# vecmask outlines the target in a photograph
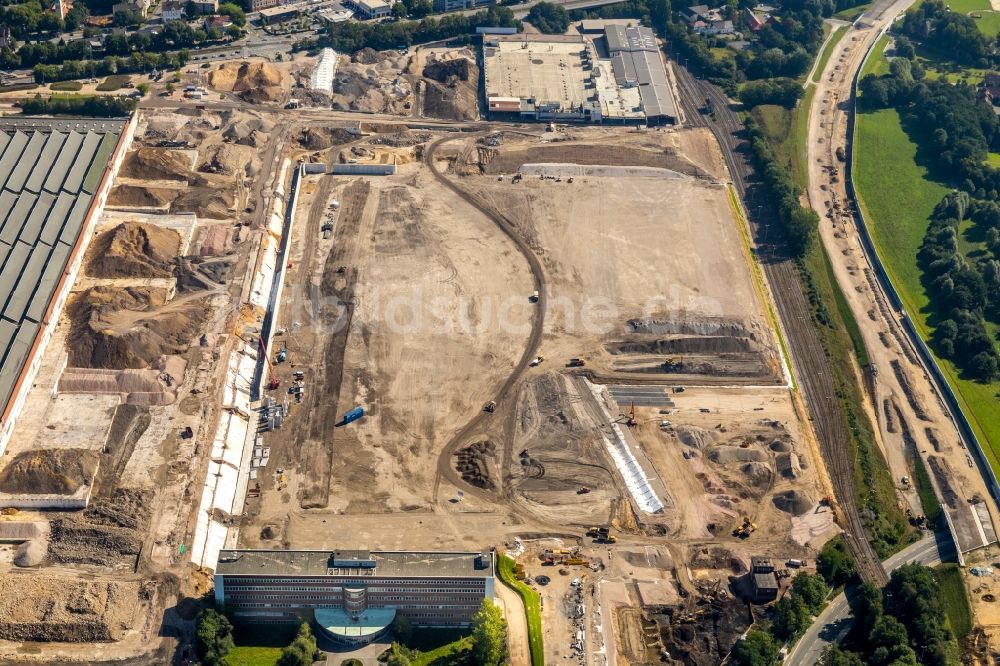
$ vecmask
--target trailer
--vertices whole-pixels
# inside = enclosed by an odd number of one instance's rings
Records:
[[[364,415],[364,408],[359,406],[352,409],[344,414],[343,419],[343,424],[345,425],[358,420]]]

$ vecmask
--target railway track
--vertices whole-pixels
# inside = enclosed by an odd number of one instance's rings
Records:
[[[539,295],[532,321],[531,331],[521,357],[516,366],[498,389],[493,400],[501,404],[510,394],[512,389],[537,353],[542,338],[547,296],[544,286],[544,272],[540,261],[511,221],[498,212],[485,205],[476,198],[462,189],[440,171],[433,158],[440,144],[454,137],[443,137],[430,143],[424,153],[423,159],[433,176],[460,198],[496,224],[500,229],[515,245],[528,264],[531,271],[535,288]],[[436,500],[442,478],[471,494],[481,497],[493,497],[489,493],[464,481],[450,461],[456,451],[491,415],[481,410],[470,421],[449,440],[439,457],[433,495]]]
[[[856,501],[858,496],[854,468],[854,457],[848,434],[847,418],[838,398],[835,384],[827,362],[826,353],[812,319],[811,309],[797,267],[779,250],[780,231],[776,230],[768,244],[769,231],[776,221],[766,193],[761,191],[761,184],[755,181],[741,118],[730,107],[729,99],[718,87],[694,78],[686,68],[675,66],[678,84],[688,125],[708,127],[717,139],[730,172],[733,184],[744,203],[759,257],[772,290],[797,372],[798,384],[806,400],[820,446],[845,523],[845,540],[863,580],[881,585],[888,581],[888,577],[866,534]],[[715,116],[714,120],[701,113],[697,101],[710,100]]]

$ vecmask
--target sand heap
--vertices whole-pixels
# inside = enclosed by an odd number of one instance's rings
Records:
[[[88,289],[77,296],[67,309],[71,322],[67,345],[70,367],[117,369],[157,367],[162,356],[183,353],[198,334],[208,314],[207,304],[202,300],[194,300],[168,306],[157,313],[157,306],[163,303],[162,290],[143,288],[116,288],[99,286]]]
[[[30,576],[21,574],[0,574],[0,638],[14,641],[107,642],[121,639],[132,624],[139,606],[139,582],[109,581],[86,581],[67,576],[39,575],[33,572]]]
[[[17,495],[26,494],[59,494],[72,495],[84,485],[89,484],[95,476],[100,457],[97,452],[84,449],[39,449],[19,453],[0,473],[0,492]]]
[[[129,154],[122,168],[122,174],[131,178],[153,180],[168,180],[187,181],[190,171],[190,160],[187,154],[176,150],[148,147],[141,147]]]
[[[267,120],[256,118],[247,118],[239,117],[229,124],[223,132],[223,140],[230,143],[234,143],[251,147],[256,147],[266,142],[268,135],[274,130],[274,124]],[[224,119],[229,122],[230,117]]]
[[[252,62],[238,63],[228,62],[223,64],[216,70],[210,73],[208,79],[211,86],[217,90],[237,93],[239,97],[245,101],[256,103],[277,101],[283,96],[282,75],[278,69],[268,63]]]
[[[350,63],[342,64],[338,69],[333,83],[332,108],[339,110],[351,110],[371,113],[408,114],[412,101],[412,91],[409,80],[402,76],[402,72],[409,60],[409,56],[402,56],[396,51],[375,52],[371,49],[365,49],[353,55]]]
[[[180,235],[174,230],[132,221],[128,221],[98,235],[88,253],[87,274],[93,277],[108,278],[142,277],[147,278],[165,278],[173,276],[173,261],[180,249]]]
[[[797,490],[789,490],[777,494],[773,497],[772,501],[776,508],[787,513],[797,516],[801,516],[810,510],[814,504],[813,500],[805,493]]]

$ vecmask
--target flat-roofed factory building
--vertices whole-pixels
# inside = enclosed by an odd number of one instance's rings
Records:
[[[312,619],[319,630],[336,642],[358,645],[370,643],[386,633],[397,614],[407,618],[417,627],[460,627],[470,625],[484,598],[494,598],[494,558],[490,551],[472,552],[330,551],[222,550],[215,571],[215,601],[237,621],[252,623],[288,623]]]
[[[563,121],[568,122],[673,124],[678,120],[676,103],[671,90],[664,60],[651,30],[640,26],[625,26],[612,23],[604,24],[598,35],[594,21],[587,21],[581,28],[585,35],[483,35],[483,73],[488,115],[494,119]]]
[[[81,266],[95,222],[100,215],[135,129],[133,119],[66,119],[17,117],[0,119],[0,402],[3,406],[0,427],[0,456],[5,450],[44,353]]]

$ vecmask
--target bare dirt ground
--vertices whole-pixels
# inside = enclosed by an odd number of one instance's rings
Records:
[[[326,507],[349,515],[428,510],[432,505],[436,459],[448,437],[487,400],[490,391],[510,369],[527,332],[526,321],[531,309],[524,296],[509,302],[510,291],[527,294],[530,286],[522,260],[489,221],[440,188],[418,164],[402,166],[395,177],[376,179],[322,177],[318,184],[307,184],[303,191],[282,312],[289,332],[281,342],[289,348],[289,368],[308,367],[306,409],[295,409],[281,432],[269,437],[272,463],[285,470],[286,486],[279,491],[271,478],[262,481],[261,515],[241,531],[241,543],[256,544],[260,527],[288,513],[312,507]],[[335,198],[340,203],[331,240],[321,239],[318,227]],[[369,412],[362,421],[336,429],[342,414],[358,403]],[[352,449],[350,457],[336,453]]]
[[[717,624],[726,636],[745,627],[726,587],[728,575],[743,573],[752,554],[811,558],[823,539],[836,531],[831,514],[817,507],[825,486],[814,443],[787,388],[775,336],[727,197],[721,157],[703,132],[640,132],[576,129],[562,132],[447,139],[429,159],[426,146],[446,135],[382,130],[370,138],[316,126],[300,136],[302,147],[331,162],[369,150],[410,151],[394,177],[306,177],[301,191],[279,324],[289,360],[275,371],[284,383],[295,370],[305,373],[305,397],[277,431],[264,435],[271,462],[242,518],[238,543],[244,547],[434,549],[506,544],[532,576],[549,575],[553,582],[538,586],[545,598],[547,661],[569,658],[578,628],[577,605],[587,606],[587,664],[603,649],[625,661],[658,653],[662,642],[655,618],[642,616],[642,606],[676,607],[684,594],[718,599]],[[655,516],[639,511],[608,449],[612,428],[581,373],[615,391],[637,385],[660,392],[653,404],[636,404],[636,425],[629,436],[667,507]],[[505,217],[541,260],[547,290],[539,367],[530,369],[480,426],[454,437],[489,401],[522,354],[538,311],[527,263],[489,214]],[[576,548],[594,566],[562,574],[537,558],[551,548]],[[518,167],[539,162],[582,165],[583,175],[510,180]],[[621,536],[610,549],[582,535],[588,526],[611,524]],[[745,542],[730,535],[745,514],[754,518],[759,530]],[[338,428],[341,415],[356,404],[366,407],[364,419]],[[609,398],[613,418],[630,410],[628,397]],[[425,160],[432,159],[456,191],[431,175]],[[564,368],[571,356],[586,359],[583,369]],[[569,584],[577,572],[587,577],[579,593]]]

